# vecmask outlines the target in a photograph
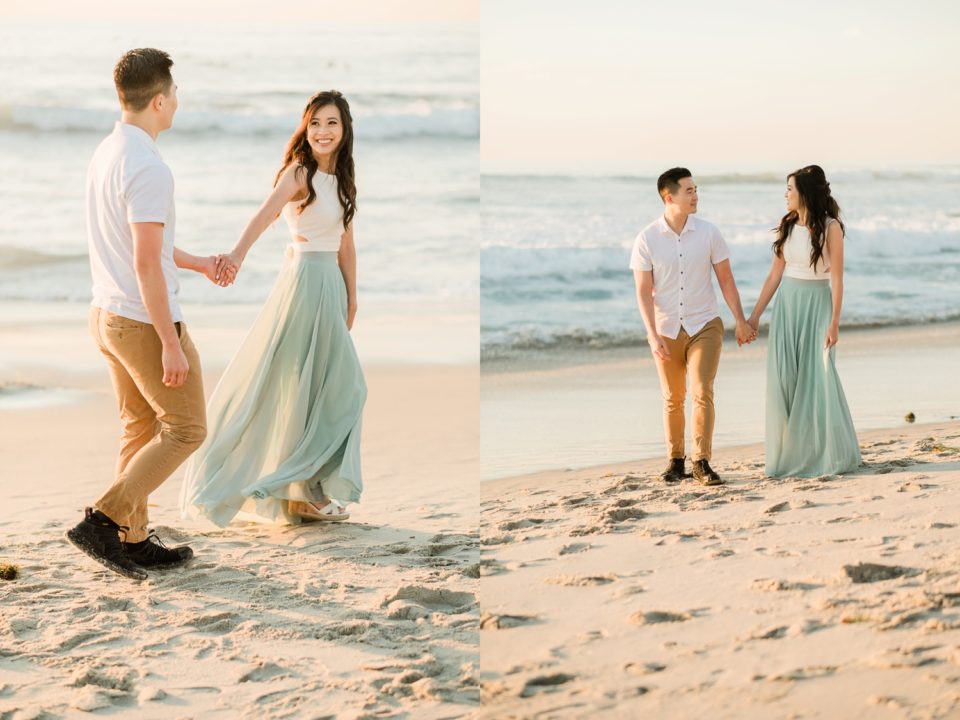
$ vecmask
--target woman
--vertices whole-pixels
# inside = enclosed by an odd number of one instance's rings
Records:
[[[773,263],[748,322],[756,331],[762,313],[779,287],[780,291],[770,324],[767,367],[766,444],[766,475],[773,477],[808,477],[852,471],[862,462],[856,435],[835,365],[834,350],[838,340],[843,288],[843,255],[844,225],[822,168],[813,164],[796,171],[787,177],[787,213],[781,220],[773,247]]]
[[[293,237],[286,261],[270,296],[212,395],[208,407],[208,439],[188,462],[180,508],[185,516],[204,515],[222,528],[242,509],[271,519],[340,521],[349,517],[340,503],[358,501],[362,487],[359,450],[362,408],[366,397],[365,381],[349,333],[357,310],[356,263],[352,224],[356,208],[352,120],[347,101],[339,92],[319,92],[308,101],[299,126],[288,143],[272,192],[250,221],[232,252],[220,259],[220,273],[234,276],[253,244],[282,211]]]

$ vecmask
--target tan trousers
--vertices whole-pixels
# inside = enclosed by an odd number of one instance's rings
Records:
[[[693,460],[711,459],[714,424],[714,394],[713,387],[719,364],[723,337],[723,324],[719,316],[709,322],[691,338],[682,327],[676,339],[662,338],[670,353],[670,358],[664,362],[654,356],[660,379],[664,403],[664,424],[670,458],[685,458],[685,414],[686,380],[690,377],[690,389],[693,396]]]
[[[128,542],[139,542],[147,537],[148,514],[147,505],[149,495],[160,486],[203,441],[206,433],[205,406],[199,355],[182,322],[178,324],[180,343],[189,364],[189,373],[183,385],[174,389],[163,384],[162,344],[152,325],[123,317],[98,308],[91,308],[90,331],[107,362],[118,403],[123,429],[114,483],[94,506],[120,525],[130,527],[124,538]]]

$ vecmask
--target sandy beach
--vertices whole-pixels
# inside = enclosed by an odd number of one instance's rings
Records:
[[[148,718],[414,717],[451,718],[473,713],[478,705],[479,552],[476,478],[478,474],[478,370],[468,359],[475,351],[476,315],[469,312],[406,319],[413,337],[434,337],[431,357],[398,351],[389,333],[394,323],[385,315],[360,316],[355,336],[369,387],[363,434],[364,497],[345,524],[288,526],[238,521],[226,529],[180,519],[177,504],[182,468],[151,497],[151,524],[171,543],[190,542],[197,555],[187,567],[153,574],[141,585],[110,574],[69,546],[61,535],[111,480],[120,427],[106,370],[85,330],[85,306],[10,304],[0,306],[0,449],[3,498],[1,562],[19,565],[19,579],[0,582],[0,718],[85,717],[91,713]],[[188,322],[203,359],[207,395],[239,341],[255,307],[187,307]]]
[[[728,484],[710,489],[689,480],[669,488],[658,481],[661,459],[493,481],[482,484],[481,572],[482,582],[481,680],[484,717],[954,718],[960,716],[960,534],[958,482],[960,478],[960,426],[956,422],[860,433],[865,465],[851,475],[777,481],[763,476],[762,445],[727,448],[715,454],[715,465]]]

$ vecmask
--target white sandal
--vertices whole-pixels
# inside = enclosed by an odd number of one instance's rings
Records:
[[[291,508],[291,512],[299,517],[304,521],[315,521],[338,522],[344,521],[350,517],[349,512],[335,500],[329,499],[323,506],[311,501],[301,502],[297,502],[297,510]]]

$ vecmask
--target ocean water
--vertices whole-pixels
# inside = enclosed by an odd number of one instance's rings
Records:
[[[585,363],[605,348],[643,346],[646,332],[636,306],[633,275],[626,265],[637,232],[663,212],[654,177],[589,177],[483,176],[480,183],[483,207],[481,266],[481,359],[485,371],[543,357],[575,353]],[[960,168],[927,168],[905,173],[867,170],[833,172],[825,167],[846,226],[843,328],[879,325],[910,325],[960,318]],[[746,313],[750,313],[770,265],[773,229],[784,213],[785,178],[778,173],[695,177],[700,189],[699,216],[718,225],[730,247],[732,266]],[[717,290],[722,315],[729,329],[732,317]]]
[[[180,106],[172,129],[161,134],[157,143],[176,180],[177,246],[200,256],[228,251],[268,193],[288,139],[309,96],[321,89],[337,88],[347,96],[354,114],[358,196],[355,236],[358,250],[358,290],[363,308],[397,306],[434,312],[445,307],[476,312],[479,290],[479,35],[470,27],[419,29],[285,26],[103,25],[8,21],[0,26],[0,301],[87,302],[91,296],[84,221],[84,180],[88,159],[119,116],[111,69],[124,50],[151,45],[171,53]],[[281,219],[254,245],[234,286],[222,290],[195,273],[181,272],[181,297],[188,303],[261,303],[275,280],[290,233]]]

